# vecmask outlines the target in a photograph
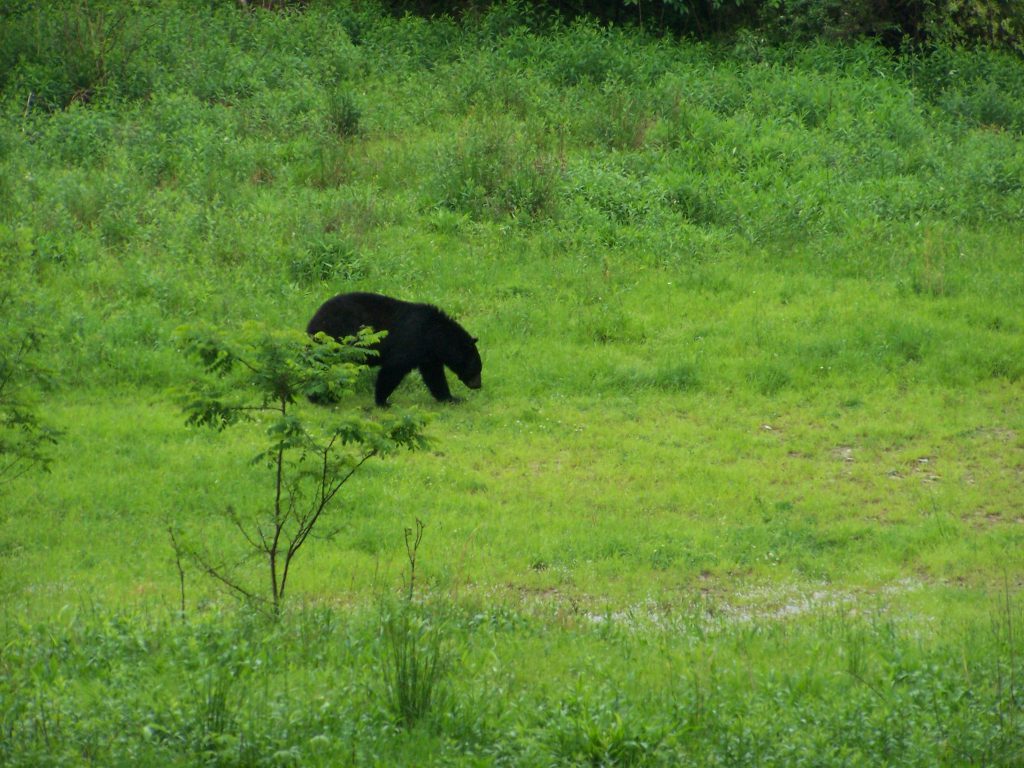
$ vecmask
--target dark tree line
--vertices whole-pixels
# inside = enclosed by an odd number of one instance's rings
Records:
[[[394,0],[384,3],[393,13],[416,13],[422,15],[481,15],[500,8],[515,16],[542,24],[554,19],[571,20],[585,15],[607,23],[641,26],[654,34],[670,34],[706,39],[729,35],[741,30],[757,31],[774,42],[820,38],[832,40],[878,39],[893,49],[942,45],[976,45],[1009,48],[1024,52],[1024,0],[976,0],[970,4],[957,0],[555,0],[551,2],[515,0],[443,2],[439,0]],[[314,0],[268,0],[271,6],[312,4]]]

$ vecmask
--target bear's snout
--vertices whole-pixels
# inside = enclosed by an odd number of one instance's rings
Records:
[[[464,381],[466,386],[471,389],[479,389],[482,385],[481,376],[482,375],[478,374],[470,379]]]

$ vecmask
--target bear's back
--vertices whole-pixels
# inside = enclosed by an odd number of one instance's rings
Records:
[[[368,326],[378,330],[391,330],[410,303],[379,294],[363,292],[355,292],[337,295],[326,301],[316,312],[307,325],[307,332],[311,335],[322,331],[335,338],[342,338],[356,334],[360,328]]]

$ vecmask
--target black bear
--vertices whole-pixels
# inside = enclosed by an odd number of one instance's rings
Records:
[[[429,391],[439,401],[453,401],[444,371],[445,366],[451,369],[468,388],[481,388],[482,362],[474,338],[444,312],[433,305],[403,301],[379,294],[358,292],[337,295],[325,302],[315,313],[306,328],[310,335],[323,332],[337,339],[355,335],[360,328],[369,327],[376,331],[388,331],[376,348],[378,355],[369,359],[368,364],[380,366],[375,387],[375,398],[377,406],[386,407],[388,398],[406,375],[417,367]]]

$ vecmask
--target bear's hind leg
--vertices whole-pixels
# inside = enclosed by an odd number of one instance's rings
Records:
[[[453,400],[445,375],[443,365],[439,363],[435,364],[427,364],[420,366],[419,370],[425,383],[429,390],[436,400],[444,402]]]
[[[408,371],[401,368],[397,368],[381,367],[376,380],[375,389],[375,402],[380,407],[388,407],[388,399],[400,383]]]

